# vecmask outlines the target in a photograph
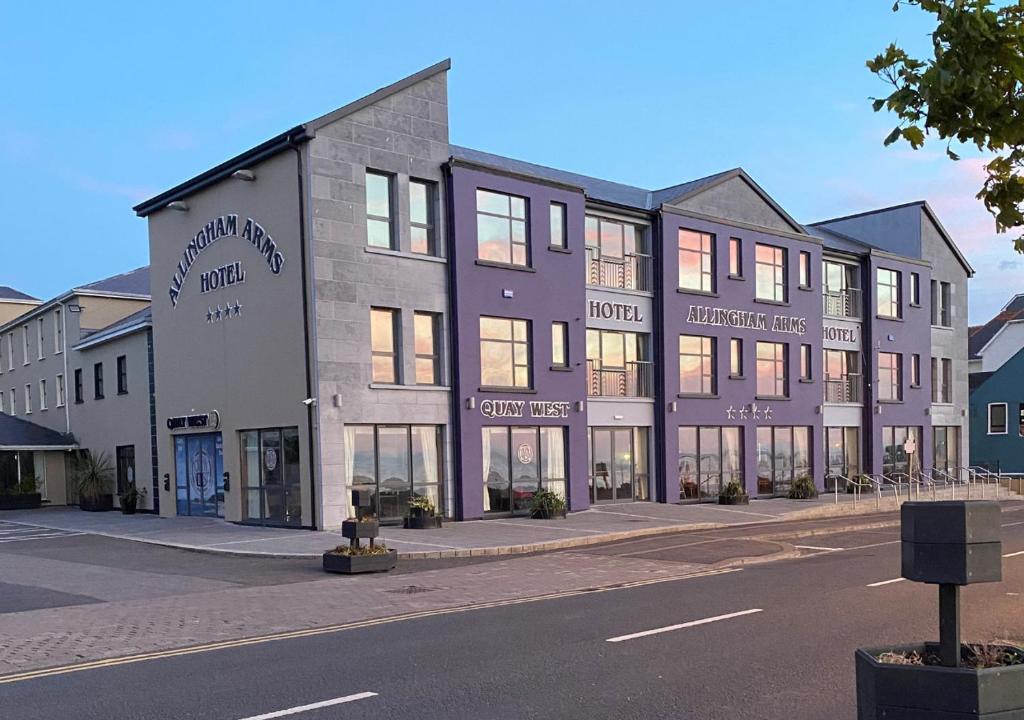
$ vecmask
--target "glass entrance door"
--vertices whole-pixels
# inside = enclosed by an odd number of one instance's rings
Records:
[[[646,468],[638,464],[638,460],[644,461],[646,457],[637,458],[637,448],[639,442],[634,442],[634,428],[592,428],[591,433],[591,473],[590,478],[592,502],[597,503],[646,499]],[[646,436],[646,432],[637,432],[641,439]]]
[[[223,456],[222,439],[220,433],[175,436],[176,497],[177,514],[184,515],[223,517]]]

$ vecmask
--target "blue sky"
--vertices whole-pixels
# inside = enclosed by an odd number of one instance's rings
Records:
[[[661,187],[741,165],[796,218],[807,222],[922,198],[929,200],[979,273],[971,285],[971,321],[984,321],[1008,299],[1023,262],[974,196],[983,179],[978,158],[950,163],[938,144],[919,152],[880,144],[894,120],[871,112],[869,99],[886,88],[864,68],[864,61],[893,40],[921,53],[928,50],[929,17],[912,8],[891,13],[892,0],[733,2],[515,2],[408,3],[312,2],[288,6],[278,3],[65,3],[65,7],[0,0],[0,74],[5,100],[0,116],[0,281],[41,297],[148,262],[146,223],[132,214],[130,206],[280,132],[448,56],[452,142],[643,187]]]

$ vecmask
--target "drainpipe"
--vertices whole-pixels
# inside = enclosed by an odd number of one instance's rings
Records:
[[[66,433],[70,435],[70,406],[68,389],[69,379],[68,371],[67,328],[67,310],[63,302],[58,303],[61,310],[61,333],[62,343],[61,352],[63,356],[64,398],[64,403],[66,426]]]

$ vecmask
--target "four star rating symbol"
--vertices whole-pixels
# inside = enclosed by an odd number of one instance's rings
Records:
[[[729,406],[726,411],[727,419],[732,420],[736,419],[738,414],[739,420],[746,420],[751,419],[755,421],[762,419],[768,421],[773,419],[773,410],[771,406],[760,407],[755,403],[750,403],[737,408],[733,405]]]
[[[237,299],[234,304],[228,303],[223,309],[219,303],[216,307],[209,307],[206,316],[206,322],[210,324],[234,317],[239,317],[243,307]]]

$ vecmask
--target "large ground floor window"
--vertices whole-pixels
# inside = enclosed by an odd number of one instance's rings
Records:
[[[883,474],[890,477],[915,473],[920,471],[921,466],[920,457],[922,448],[921,441],[921,428],[912,426],[883,426],[882,430],[883,452]],[[913,453],[908,453],[908,448],[912,449]],[[908,446],[908,440],[913,441]]]
[[[803,426],[777,426],[773,427],[758,427],[756,431],[757,447],[758,495],[787,495],[795,479],[802,478],[813,479],[811,448],[811,428]]]
[[[270,525],[297,526],[302,524],[301,485],[299,463],[299,435],[297,427],[251,430],[241,432],[241,453],[242,487],[246,521]]]
[[[590,463],[589,481],[591,492],[591,501],[595,503],[620,501],[647,500],[649,479],[649,429],[645,427],[592,427],[589,432],[589,443]]]
[[[345,458],[352,490],[366,491],[370,498],[370,506],[356,509],[358,515],[375,514],[381,522],[397,523],[407,514],[409,500],[414,496],[430,498],[440,516],[444,514],[442,491],[443,465],[443,427],[433,425],[348,425],[345,429]]]
[[[683,426],[678,428],[678,473],[681,500],[696,500],[717,501],[721,489],[730,482],[734,481],[744,488],[743,457],[743,434],[741,427],[696,426]]]
[[[37,479],[35,472],[34,455],[33,451],[0,451],[0,494],[15,494],[19,492],[19,484],[23,481],[33,481]],[[30,483],[26,482],[26,486]]]
[[[851,480],[855,479],[860,473],[860,429],[856,427],[825,427],[825,452],[827,467],[825,482],[825,490],[834,490],[837,481],[842,492],[845,486],[844,480],[837,476]]]
[[[957,478],[959,472],[960,426],[934,426],[933,431],[933,469]]]
[[[482,428],[483,492],[484,513],[493,513],[529,514],[533,494],[542,487],[566,498],[566,428],[560,427],[513,426],[491,426]]]

